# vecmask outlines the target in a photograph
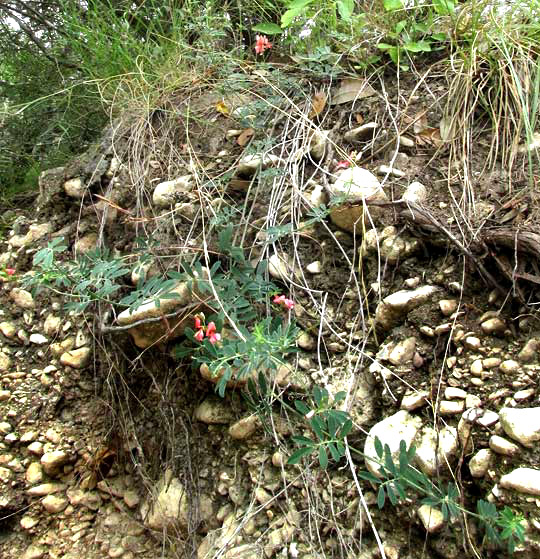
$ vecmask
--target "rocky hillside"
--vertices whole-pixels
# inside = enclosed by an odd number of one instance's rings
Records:
[[[489,173],[484,168],[491,140],[485,131],[472,158],[466,182],[456,170],[454,144],[441,139],[442,106],[426,96],[437,83],[379,86],[355,78],[324,85],[324,99],[306,94],[311,84],[276,92],[267,74],[248,74],[249,93],[225,95],[207,87],[175,102],[176,114],[158,109],[148,118],[117,120],[100,143],[67,166],[43,172],[35,205],[2,214],[7,227],[0,263],[2,270],[0,430],[0,548],[2,559],[149,558],[376,558],[536,557],[540,552],[539,361],[536,208],[526,169],[516,164],[510,176],[497,163]],[[257,330],[254,325],[279,318],[281,330]],[[237,343],[238,359],[219,352],[229,343]],[[223,312],[223,322],[205,322],[212,312]],[[292,347],[282,342],[277,333],[294,334]],[[249,303],[243,325],[237,320],[246,299]],[[522,161],[535,146],[522,145]],[[256,351],[269,358],[253,362]],[[514,192],[503,190],[511,178]]]

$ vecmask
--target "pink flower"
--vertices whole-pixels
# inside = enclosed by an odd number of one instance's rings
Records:
[[[13,268],[6,268],[5,271],[8,276],[13,276],[15,274],[16,270]]]
[[[204,331],[203,329],[199,329],[194,335],[194,338],[201,343],[204,337]]]
[[[256,35],[256,39],[255,50],[256,54],[261,54],[266,50],[271,48],[272,47],[272,43],[270,43],[267,37],[263,35]]]
[[[210,322],[207,327],[206,332],[206,334],[209,339],[210,343],[214,344],[221,339],[221,335],[220,334],[216,332],[216,327],[214,322]]]
[[[283,302],[284,307],[290,310],[294,308],[295,304],[291,299],[285,298]]]
[[[289,310],[293,309],[295,305],[295,303],[290,299],[285,297],[285,295],[277,295],[273,298],[273,302]]]
[[[202,329],[203,327],[200,317],[196,316],[195,319],[195,328],[198,330]]]
[[[350,162],[346,160],[342,160],[342,161],[337,162],[335,170],[337,171],[337,170],[349,168],[351,165],[351,163]]]

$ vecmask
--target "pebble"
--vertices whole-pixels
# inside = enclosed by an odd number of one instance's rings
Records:
[[[500,358],[493,357],[489,357],[482,360],[482,364],[485,369],[492,369],[500,366],[501,362],[502,362]]]
[[[471,374],[475,376],[481,376],[483,373],[484,369],[482,360],[478,359],[471,364],[470,369]]]
[[[50,476],[54,476],[60,473],[61,468],[65,465],[71,461],[70,456],[67,452],[61,450],[57,451],[48,452],[42,455],[41,460],[41,464],[46,474]]]
[[[428,533],[434,533],[438,531],[443,527],[444,523],[444,519],[441,511],[429,505],[425,504],[418,509],[417,513],[424,527]]]
[[[80,348],[71,350],[61,354],[60,359],[60,363],[65,366],[69,366],[76,369],[80,369],[85,367],[88,363],[90,358],[91,353],[91,349],[88,347],[82,347]]]
[[[407,363],[411,362],[415,352],[416,346],[416,337],[410,337],[402,341],[401,341],[393,348],[388,357],[388,361],[394,365],[403,365]]]
[[[500,421],[505,433],[522,444],[527,447],[532,447],[534,442],[540,440],[540,407],[528,408],[510,408],[506,407],[499,410]]]
[[[467,410],[463,415],[463,419],[471,423],[477,424],[485,428],[489,428],[490,427],[499,421],[499,414],[493,411],[489,410],[485,410],[478,407],[474,407]]]
[[[521,493],[536,495],[540,495],[540,470],[523,467],[514,470],[508,474],[502,476],[500,480],[500,487],[507,489],[513,489]]]
[[[499,369],[503,374],[507,374],[507,375],[516,373],[519,370],[520,366],[518,362],[514,360],[505,360],[500,364]]]
[[[519,447],[513,443],[504,438],[497,435],[492,435],[489,440],[489,446],[492,450],[498,454],[509,456],[513,456],[519,453],[520,451]]]
[[[13,288],[10,293],[10,297],[15,304],[19,307],[23,309],[35,309],[35,302],[31,293],[23,289],[17,288]]]
[[[463,412],[466,403],[462,400],[441,400],[439,408],[439,414],[442,416],[455,415]]]
[[[457,310],[458,306],[458,301],[454,299],[445,299],[440,301],[439,302],[439,306],[441,313],[445,316],[449,316],[453,314]]]
[[[463,341],[463,344],[469,349],[474,351],[478,351],[481,347],[481,342],[479,338],[474,336],[466,336]]]
[[[244,440],[249,438],[256,432],[259,422],[257,415],[251,415],[241,419],[229,427],[229,436],[236,440]]]
[[[13,323],[9,322],[1,322],[0,325],[0,331],[5,337],[10,338],[10,339],[15,337],[17,329],[15,325]]]
[[[314,261],[306,266],[306,270],[311,274],[315,275],[316,274],[320,274],[322,271],[322,263],[319,261]]]
[[[467,393],[465,390],[455,387],[447,387],[445,390],[444,397],[449,400],[460,399],[464,399],[467,397]]]
[[[473,456],[469,462],[469,468],[472,476],[478,478],[484,477],[488,471],[489,467],[494,455],[492,451],[488,449],[481,449]]]
[[[40,497],[60,492],[66,490],[66,485],[61,483],[54,482],[50,482],[39,485],[33,487],[27,490],[26,493],[31,496],[35,496]]]
[[[537,357],[538,345],[538,341],[534,338],[527,341],[527,342],[518,355],[518,359],[520,363],[525,364],[531,363]],[[0,328],[1,330],[1,323]]]
[[[68,505],[68,501],[65,497],[61,497],[56,495],[47,495],[42,501],[42,505],[47,512],[54,513],[58,513],[63,511]]]
[[[501,319],[497,317],[491,318],[482,322],[480,326],[482,330],[485,334],[497,334],[504,333],[506,326],[505,322]]]
[[[32,343],[38,345],[42,345],[48,343],[48,339],[44,336],[40,334],[36,333],[30,335],[29,339],[30,343]]]
[[[427,390],[411,393],[405,394],[403,398],[400,406],[402,410],[411,411],[417,409],[426,405],[429,401],[430,394]]]
[[[32,462],[28,467],[26,471],[25,477],[27,482],[32,485],[38,483],[42,482],[44,477],[43,468],[39,462]]]
[[[225,405],[222,401],[212,397],[206,399],[196,408],[194,413],[195,419],[203,423],[210,424],[229,424],[234,418],[232,411],[229,406]]]

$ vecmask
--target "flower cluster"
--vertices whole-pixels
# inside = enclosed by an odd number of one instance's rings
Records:
[[[211,344],[214,344],[221,339],[221,335],[216,332],[216,326],[214,322],[209,322],[207,326],[204,326],[199,316],[195,317],[195,329],[197,330],[194,337],[197,341],[202,342],[206,333],[206,336],[209,340]]]
[[[14,268],[12,268],[8,267],[3,270],[0,270],[0,277],[4,278],[7,281],[11,279],[11,277],[15,275],[16,271]]]
[[[256,35],[256,39],[255,50],[256,54],[261,54],[266,50],[271,48],[272,47],[272,43],[270,43],[267,37],[263,35]]]
[[[293,309],[295,305],[295,303],[290,299],[285,297],[285,295],[276,295],[273,299],[273,303],[277,304],[289,310]]]

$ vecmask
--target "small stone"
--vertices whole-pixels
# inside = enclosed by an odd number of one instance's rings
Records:
[[[530,448],[533,447],[534,442],[540,440],[540,407],[528,408],[512,408],[504,407],[499,412],[500,421],[505,433],[525,446]]]
[[[11,392],[8,390],[0,390],[0,402],[8,400],[11,396]]]
[[[84,186],[81,178],[77,177],[69,180],[64,183],[64,190],[66,194],[70,197],[75,198],[79,198],[77,199],[83,198],[85,191],[85,186]]]
[[[380,165],[377,169],[377,174],[382,176],[389,175],[393,176],[397,178],[401,178],[405,176],[406,174],[404,171],[388,165]]]
[[[430,394],[427,390],[410,393],[405,394],[402,400],[400,408],[404,410],[411,411],[417,409],[426,405],[429,401]]]
[[[445,299],[440,301],[439,302],[439,306],[441,313],[445,316],[449,316],[453,314],[457,310],[458,306],[458,301],[454,299]]]
[[[506,375],[514,374],[519,370],[520,366],[518,362],[514,360],[505,360],[500,364],[499,369],[503,374],[508,374]]]
[[[482,376],[483,372],[483,363],[481,359],[477,359],[471,364],[470,369],[471,374],[475,376]]]
[[[66,490],[66,485],[61,483],[50,482],[35,486],[27,490],[26,493],[31,496],[40,497],[60,492]]]
[[[481,398],[475,395],[471,394],[467,394],[466,398],[465,399],[465,405],[466,409],[479,407],[483,404]]]
[[[32,485],[37,483],[41,483],[43,481],[44,475],[42,467],[39,462],[32,462],[28,467],[26,471],[25,477],[27,482]]]
[[[306,332],[301,332],[296,341],[298,346],[303,349],[309,351],[315,349],[316,345],[316,340]]]
[[[35,309],[35,302],[31,293],[23,289],[17,288],[13,288],[10,293],[10,297],[15,304],[19,307],[23,309]]]
[[[460,399],[464,399],[467,397],[467,393],[465,390],[455,387],[447,387],[444,394],[445,398],[449,400]]]
[[[501,319],[497,317],[491,318],[481,323],[481,327],[482,331],[486,334],[497,334],[504,333],[506,326],[505,322]]]
[[[483,367],[488,370],[493,369],[500,366],[501,362],[501,358],[492,357],[488,357],[490,358],[483,359],[482,362]]]
[[[402,195],[402,199],[409,202],[422,205],[427,201],[428,197],[428,192],[426,187],[421,183],[416,181],[409,184]]]
[[[513,399],[517,402],[525,401],[526,400],[533,397],[534,396],[536,392],[534,388],[529,388],[531,389],[527,389],[519,391],[514,394]]]
[[[75,349],[68,351],[64,353],[60,356],[60,363],[65,366],[69,366],[73,368],[79,369],[83,368],[88,364],[91,354],[91,349],[88,347],[83,347],[81,348]]]
[[[25,552],[21,557],[21,559],[40,559],[44,557],[46,553],[48,553],[46,546],[36,545],[30,545]]]
[[[6,435],[11,432],[13,431],[13,429],[10,423],[6,422],[0,422],[0,435]]]
[[[521,493],[536,495],[540,495],[540,470],[529,468],[518,468],[507,474],[502,476],[500,480],[500,487],[507,489],[513,489]]]
[[[35,441],[30,444],[27,448],[30,453],[38,456],[42,456],[44,451],[43,450],[43,443],[39,442],[40,441]]]
[[[427,504],[422,506],[418,509],[417,513],[424,527],[428,533],[434,533],[440,530],[444,525],[444,518],[442,512],[435,508]]]
[[[276,467],[280,468],[285,466],[286,462],[286,457],[285,457],[282,452],[278,451],[276,451],[272,456],[272,464]]]
[[[314,261],[306,266],[306,270],[310,273],[314,275],[316,274],[320,274],[322,271],[322,263],[319,261]]]
[[[410,337],[400,342],[391,350],[388,360],[394,365],[403,365],[412,361],[416,347],[416,337]]]
[[[39,519],[36,518],[28,515],[26,515],[21,518],[20,523],[21,528],[25,530],[30,530],[34,527],[39,523]]]
[[[480,339],[474,336],[466,336],[463,342],[465,346],[469,349],[477,351],[481,348],[481,343]]]
[[[10,357],[6,354],[2,352],[0,352],[0,372],[4,372],[9,370],[11,366],[11,361]]]
[[[128,507],[132,509],[136,508],[140,501],[140,498],[138,494],[135,490],[129,489],[125,491],[124,496],[124,501]]]
[[[437,472],[437,468],[446,468],[448,464],[455,454],[458,447],[458,439],[457,430],[453,427],[443,427],[439,432],[428,426],[423,428],[422,432],[422,436],[417,446],[415,457],[415,461],[421,470],[428,476],[433,476]]]
[[[478,478],[484,477],[488,470],[491,462],[493,458],[493,452],[488,449],[481,449],[470,459],[469,464],[469,468],[472,476]]]
[[[203,423],[210,424],[229,424],[234,418],[229,407],[224,404],[223,402],[212,397],[209,397],[202,402],[195,410],[194,415],[197,420]]]
[[[193,187],[193,179],[192,175],[185,175],[176,179],[159,183],[154,190],[153,195],[153,202],[156,207],[167,207],[177,201],[179,195],[183,193],[187,193],[191,191]]]
[[[535,360],[537,356],[538,346],[538,339],[529,339],[525,345],[519,353],[518,356],[519,362],[525,364],[530,363]],[[1,329],[1,323],[0,326]]]
[[[488,428],[495,424],[499,421],[499,414],[493,411],[489,410],[485,410],[477,407],[472,408],[467,410],[463,415],[463,419],[464,419],[471,423],[480,425],[485,428]]]
[[[256,432],[259,422],[257,415],[251,415],[241,419],[229,427],[229,434],[233,439],[238,440],[244,440],[252,436]]]
[[[366,141],[373,139],[377,126],[378,126],[376,122],[369,122],[344,133],[344,141],[352,143]]]
[[[415,141],[412,139],[406,136],[399,136],[399,143],[402,147],[409,148],[413,148],[415,145]]]
[[[53,336],[57,334],[60,328],[61,324],[61,318],[51,314],[49,314],[45,320],[43,327],[43,330],[46,336]]]
[[[46,474],[50,476],[54,476],[58,474],[64,465],[68,464],[71,460],[70,456],[67,452],[60,450],[58,451],[48,452],[42,455],[41,460],[41,464]]]
[[[462,413],[465,407],[465,402],[462,400],[441,400],[439,408],[439,414],[442,416],[454,415]]]
[[[38,345],[42,345],[47,343],[48,339],[44,336],[40,334],[36,333],[30,335],[29,339],[30,343],[32,343]]]
[[[489,446],[492,450],[498,454],[509,456],[513,456],[519,453],[520,451],[519,447],[513,443],[504,438],[497,435],[492,435],[489,440]]]
[[[9,322],[1,322],[0,325],[0,332],[6,337],[11,339],[15,337],[17,329],[15,325],[13,323]]]
[[[68,501],[65,497],[61,497],[56,495],[49,495],[42,500],[42,505],[48,513],[58,513],[63,511],[68,505]]]

